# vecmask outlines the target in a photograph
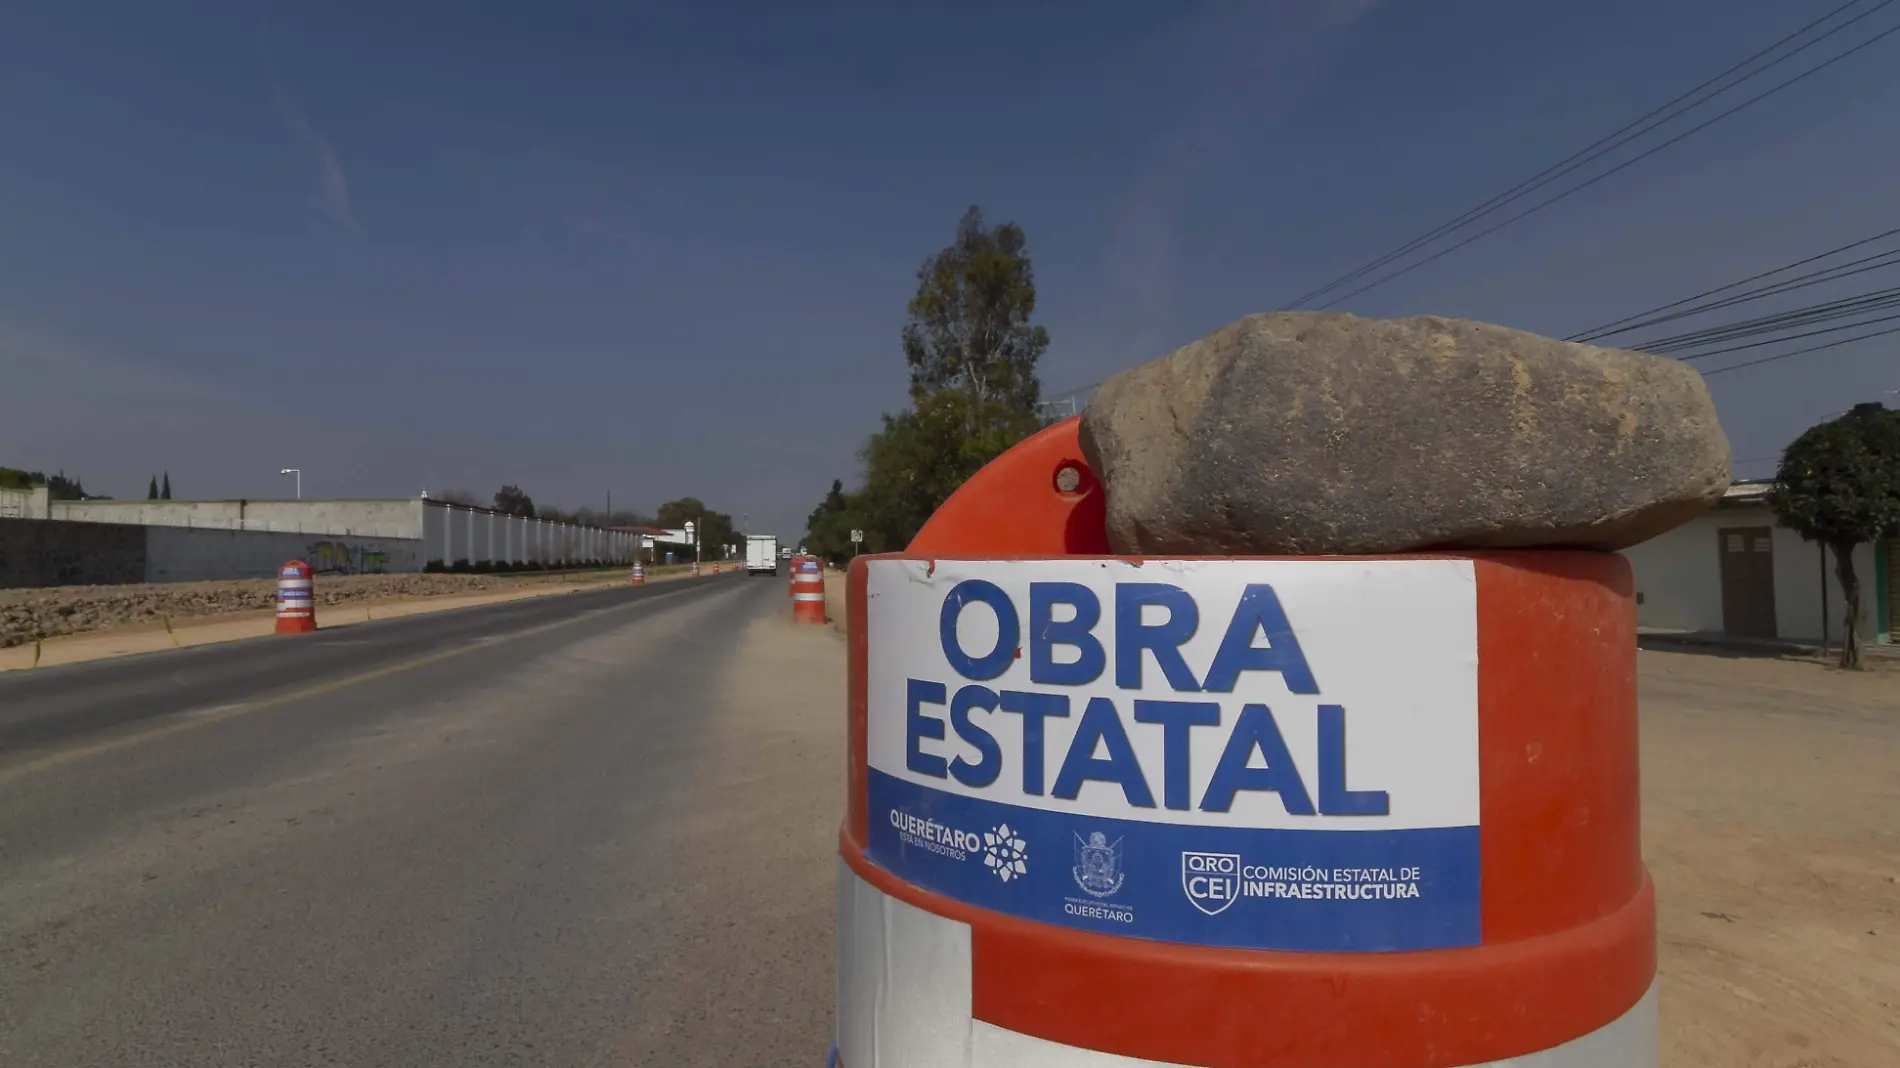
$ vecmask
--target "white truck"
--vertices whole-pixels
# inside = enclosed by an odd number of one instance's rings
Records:
[[[778,540],[775,535],[765,534],[747,534],[746,539],[746,567],[749,575],[778,575],[780,557]]]

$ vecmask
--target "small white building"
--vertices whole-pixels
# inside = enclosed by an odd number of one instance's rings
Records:
[[[1766,482],[1744,482],[1733,485],[1716,507],[1683,526],[1624,551],[1634,568],[1639,626],[1651,631],[1810,642],[1838,642],[1842,637],[1845,604],[1832,553],[1779,525],[1767,501]],[[1858,546],[1853,562],[1862,597],[1861,635],[1866,642],[1890,643],[1894,619],[1900,615],[1900,583],[1894,580],[1900,564],[1900,540]]]

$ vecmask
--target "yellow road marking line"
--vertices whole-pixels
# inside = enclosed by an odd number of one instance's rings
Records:
[[[256,701],[220,705],[205,710],[183,712],[168,721],[141,730],[58,751],[10,767],[0,768],[0,786],[8,785],[18,778],[145,742],[263,710],[314,697],[433,664],[472,652],[489,649],[493,643],[479,638],[469,643]],[[675,597],[706,586],[690,586],[517,631],[501,636],[509,640],[527,638],[605,614]]]

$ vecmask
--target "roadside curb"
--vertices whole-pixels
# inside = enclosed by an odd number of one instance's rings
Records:
[[[1824,648],[1820,643],[1778,639],[1748,639],[1725,635],[1694,632],[1638,632],[1637,643],[1639,649],[1654,651],[1684,651],[1729,652],[1738,654],[1762,656],[1821,656],[1838,655],[1838,642]],[[1900,661],[1900,646],[1868,643],[1862,646],[1863,656],[1868,659]]]

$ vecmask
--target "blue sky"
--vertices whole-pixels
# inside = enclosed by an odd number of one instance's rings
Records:
[[[169,469],[180,496],[287,496],[280,466],[304,468],[306,495],[391,495],[517,482],[543,502],[652,504],[687,492],[790,536],[833,476],[853,478],[857,443],[905,394],[898,334],[915,269],[972,202],[1026,227],[1053,343],[1042,372],[1049,391],[1090,382],[1301,294],[1535,172],[1834,6],[1749,0],[1518,0],[937,4],[98,3],[8,5],[0,55],[0,463],[75,472],[96,492],[138,496],[154,470]],[[1362,315],[1454,314],[1561,336],[1900,224],[1900,35],[1538,216],[1343,306]],[[1744,475],[1768,473],[1778,448],[1811,422],[1900,387],[1900,336],[1710,379]]]

